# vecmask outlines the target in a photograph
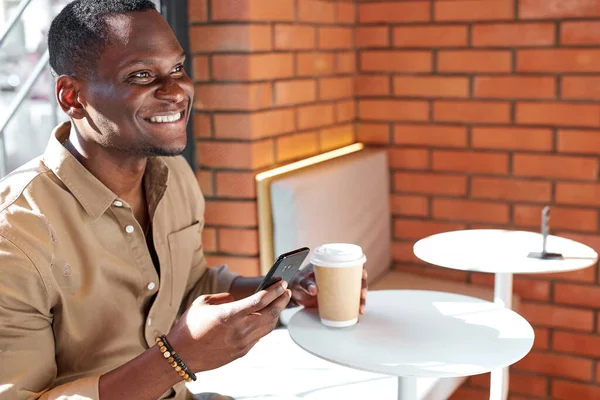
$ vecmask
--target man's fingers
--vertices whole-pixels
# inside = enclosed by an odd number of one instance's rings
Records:
[[[265,308],[258,311],[247,317],[246,321],[248,321],[248,335],[250,340],[258,340],[272,331],[275,327],[281,313],[287,306],[291,297],[291,290],[286,290],[284,294],[279,297]]]
[[[269,322],[276,322],[278,319],[281,312],[285,309],[289,302],[291,298],[291,290],[287,289],[285,292],[274,301],[268,305],[266,307],[255,312],[249,317],[258,319],[258,324],[260,325],[269,324]]]
[[[359,310],[359,314],[364,314],[366,306],[367,289],[366,288],[361,290],[361,297]]]
[[[234,300],[233,296],[229,293],[216,293],[218,294],[203,295],[198,297],[194,300],[193,305],[203,304],[206,305],[216,305],[228,303],[232,302]]]
[[[314,273],[309,273],[311,274],[302,277],[298,282],[298,286],[307,293],[313,296],[317,294],[317,286],[315,282],[315,280]]]
[[[275,323],[278,320],[281,312],[287,307],[292,296],[291,290],[287,289],[282,296],[278,298],[272,303],[267,307],[270,316]]]
[[[361,294],[361,299],[359,309],[359,314],[361,315],[365,313],[366,305],[366,300],[368,292],[368,284],[367,280],[368,278],[368,274],[366,268],[363,267]]]
[[[309,294],[304,291],[300,290],[295,290],[297,291],[293,291],[293,300],[300,305],[305,307],[306,308],[312,308],[317,307],[317,296],[314,296]]]
[[[284,293],[287,288],[287,282],[282,280],[246,298],[231,303],[231,307],[229,310],[231,316],[238,314],[241,314],[245,316],[258,311],[266,307],[280,297]]]

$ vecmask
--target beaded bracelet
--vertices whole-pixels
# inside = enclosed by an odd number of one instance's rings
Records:
[[[165,335],[162,335],[156,338],[156,342],[159,349],[163,356],[180,376],[187,382],[196,381],[197,377],[186,365],[177,354],[170,345],[167,340]]]

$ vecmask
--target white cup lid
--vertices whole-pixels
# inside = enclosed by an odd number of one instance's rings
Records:
[[[357,245],[344,243],[333,243],[322,245],[314,249],[310,259],[310,262],[315,265],[330,267],[342,267],[355,266],[358,264],[364,264],[366,261],[366,256],[364,255],[361,247]]]

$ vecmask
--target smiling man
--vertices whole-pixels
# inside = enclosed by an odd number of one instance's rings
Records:
[[[148,0],[78,0],[68,4],[53,22],[49,34],[50,64],[56,80],[56,97],[70,120],[54,129],[45,153],[0,181],[0,399],[125,399],[190,398],[184,383],[195,379],[194,373],[220,367],[247,353],[257,341],[272,330],[291,297],[305,306],[316,306],[314,277],[307,272],[289,289],[280,282],[254,295],[261,278],[238,277],[224,266],[208,268],[200,239],[204,221],[204,200],[194,174],[180,154],[186,146],[186,125],[192,109],[194,88],[183,67],[185,54],[167,23]]]

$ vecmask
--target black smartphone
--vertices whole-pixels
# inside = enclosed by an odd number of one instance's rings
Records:
[[[263,290],[279,280],[285,280],[289,284],[301,267],[303,262],[311,250],[305,247],[280,255],[271,268],[257,289],[256,292]]]

